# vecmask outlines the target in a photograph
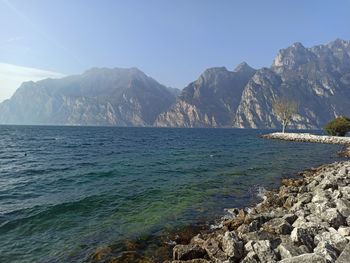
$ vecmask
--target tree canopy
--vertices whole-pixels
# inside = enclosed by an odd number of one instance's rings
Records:
[[[338,117],[335,119],[326,124],[326,125],[324,128],[327,134],[334,136],[345,136],[348,131],[349,133],[350,129],[350,119],[346,117],[342,116],[340,117]]]
[[[291,120],[294,114],[298,113],[298,103],[294,101],[286,99],[278,99],[273,102],[273,110],[275,113],[278,119],[281,121],[282,125],[282,132],[284,133],[287,126]]]

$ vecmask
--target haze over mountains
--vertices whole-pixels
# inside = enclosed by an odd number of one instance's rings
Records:
[[[321,128],[326,122],[339,115],[350,115],[350,42],[338,39],[327,44],[306,48],[299,42],[285,49],[280,50],[270,68],[254,69],[244,62],[240,64],[232,71],[219,67],[207,69],[197,80],[191,83],[181,91],[165,87],[136,68],[126,69],[93,68],[80,75],[71,76],[60,79],[48,79],[36,82],[24,82],[11,98],[0,104],[0,124],[47,124],[70,125],[100,125],[178,127],[228,127],[251,128],[274,128],[280,125],[272,109],[272,102],[277,98],[287,98],[299,102],[299,114],[294,117],[292,124],[295,128]]]

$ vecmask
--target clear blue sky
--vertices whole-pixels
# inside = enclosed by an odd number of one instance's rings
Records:
[[[74,0],[0,0],[0,62],[33,68],[38,68],[65,74],[80,73],[91,67],[137,67],[164,84],[174,87],[181,88],[197,78],[204,69],[215,66],[225,66],[232,70],[238,63],[244,61],[255,67],[270,66],[274,57],[280,48],[284,48],[295,42],[301,42],[306,46],[329,42],[337,38],[350,40],[350,0],[231,0]]]

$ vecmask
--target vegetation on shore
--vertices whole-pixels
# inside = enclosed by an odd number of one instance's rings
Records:
[[[326,132],[328,134],[332,136],[345,136],[350,130],[350,119],[346,117],[342,116],[331,121],[327,124],[326,125],[324,129]]]

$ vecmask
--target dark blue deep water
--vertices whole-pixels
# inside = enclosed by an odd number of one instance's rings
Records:
[[[165,129],[143,128],[6,126],[0,126],[0,262],[83,262],[96,248],[116,244],[121,241],[149,235],[158,236],[177,227],[206,221],[211,222],[222,215],[224,208],[249,205],[254,199],[254,193],[257,186],[276,187],[282,177],[295,175],[299,170],[336,160],[337,146],[275,141],[257,138],[265,131],[229,129]]]

